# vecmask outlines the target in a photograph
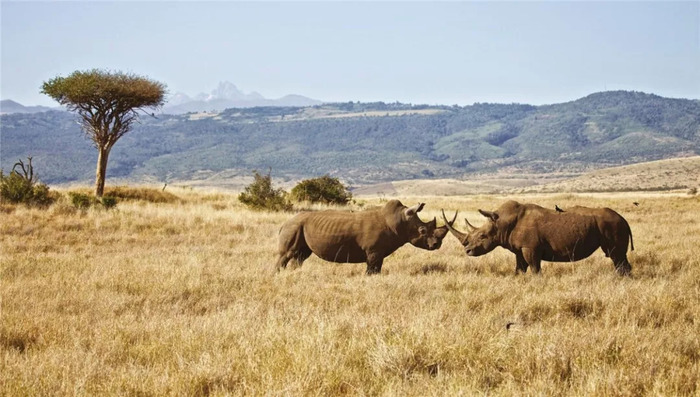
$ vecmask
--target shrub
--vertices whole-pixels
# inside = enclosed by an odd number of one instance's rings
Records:
[[[117,203],[117,199],[115,197],[103,196],[101,202],[101,203],[105,209],[110,209],[115,207]]]
[[[5,176],[0,170],[0,193],[2,196],[3,201],[14,203],[28,203],[33,196],[33,188],[30,182],[14,171],[9,174],[9,176]]]
[[[109,196],[104,196],[101,200],[95,197],[90,194],[81,193],[77,192],[69,192],[68,194],[70,198],[72,206],[78,209],[87,209],[94,206],[101,205],[106,209],[110,209],[115,207],[117,203],[117,198]]]
[[[307,201],[313,203],[321,203],[346,205],[352,199],[352,195],[348,188],[342,184],[339,180],[328,175],[325,175],[321,177],[304,180],[297,184],[291,191],[291,198],[296,201]]]
[[[0,201],[5,201],[16,204],[21,203],[29,205],[43,206],[47,206],[53,203],[56,199],[55,195],[51,194],[47,185],[36,181],[32,164],[32,157],[28,157],[28,165],[26,168],[24,163],[20,160],[14,165],[9,175],[6,177],[0,169]],[[20,168],[21,173],[15,169]]]
[[[239,201],[249,207],[258,210],[285,211],[292,209],[292,204],[288,201],[286,192],[282,189],[273,189],[270,172],[266,175],[260,175],[257,171],[253,171],[254,175],[254,181],[244,189],[244,191],[238,197]]]
[[[82,209],[87,209],[99,202],[95,197],[88,194],[81,193],[75,192],[69,192],[68,194],[70,198],[72,204],[75,208]]]

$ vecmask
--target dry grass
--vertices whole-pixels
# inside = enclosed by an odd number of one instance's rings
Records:
[[[547,206],[583,204],[616,208],[632,224],[636,250],[630,256],[634,276],[625,279],[615,275],[612,264],[599,251],[583,262],[543,265],[542,275],[514,276],[514,257],[502,249],[481,258],[467,258],[451,235],[439,251],[429,252],[406,246],[387,258],[381,276],[365,277],[363,264],[330,264],[312,256],[301,269],[272,273],[277,230],[291,214],[253,213],[241,207],[233,195],[180,192],[174,203],[121,202],[116,209],[79,211],[60,203],[45,211],[5,205],[0,212],[2,323],[0,331],[0,394],[5,395],[339,395],[697,395],[700,391],[700,261],[696,252],[700,242],[699,197],[620,195],[545,195],[516,197]],[[403,198],[405,204],[426,200],[425,219],[438,215],[440,208],[461,210],[474,224],[483,222],[476,208],[497,208],[505,196]],[[380,204],[369,200],[364,207]]]
[[[120,201],[129,200],[136,200],[145,201],[153,203],[175,203],[179,202],[179,198],[175,194],[165,191],[165,188],[159,189],[140,187],[117,186],[115,187],[109,187],[105,189],[104,195],[108,197],[112,197],[116,198]]]
[[[601,169],[581,174],[563,173],[537,174],[523,173],[515,169],[506,169],[492,174],[470,175],[461,180],[449,179],[419,179],[380,183],[373,185],[362,186],[354,191],[354,195],[362,195],[378,197],[403,197],[423,194],[428,191],[437,196],[488,194],[504,194],[582,192],[668,191],[675,190],[686,193],[693,188],[700,190],[700,156],[646,162],[624,166]]]
[[[641,163],[618,167],[607,168],[587,173],[578,177],[525,189],[541,192],[580,192],[603,191],[629,191],[633,190],[650,191],[665,191],[675,189],[686,190],[690,188],[700,188],[700,156],[677,158]]]

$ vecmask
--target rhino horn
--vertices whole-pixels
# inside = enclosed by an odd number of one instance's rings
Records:
[[[458,240],[464,244],[466,240],[467,236],[468,235],[457,230],[452,226],[454,223],[456,219],[457,215],[458,212],[456,212],[454,217],[452,221],[448,221],[445,215],[444,210],[442,210],[442,216],[444,221],[447,228],[454,236],[458,238]]]
[[[455,222],[458,214],[458,211],[456,211],[454,216],[452,220],[448,222],[446,218],[445,218],[446,224],[449,224],[450,226],[454,225]],[[443,210],[443,214],[444,215],[444,212]],[[443,216],[443,218],[445,217]]]
[[[476,229],[476,227],[469,223],[470,222],[466,219],[468,218],[464,218],[465,222],[467,226],[470,231]]]

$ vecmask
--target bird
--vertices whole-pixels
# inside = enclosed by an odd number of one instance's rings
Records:
[[[513,322],[508,322],[506,325],[506,330],[510,330],[510,328],[514,325],[516,324]]]
[[[633,202],[633,203],[635,206],[639,206],[639,202],[635,202],[637,201]]]
[[[559,207],[557,206],[559,205],[555,205],[555,210],[558,212],[564,212],[564,210],[563,210]]]

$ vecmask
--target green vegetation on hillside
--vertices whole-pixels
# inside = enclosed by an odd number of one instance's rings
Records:
[[[350,102],[302,108],[274,107],[227,110],[219,114],[158,115],[158,119],[146,118],[114,148],[108,177],[167,181],[197,178],[202,171],[238,170],[241,174],[250,175],[250,170],[273,168],[278,175],[288,178],[301,178],[327,174],[355,184],[401,179],[461,177],[470,173],[496,171],[504,167],[528,172],[579,171],[586,169],[633,163],[700,153],[700,102],[682,99],[672,99],[636,92],[617,91],[593,94],[573,102],[543,106],[512,104],[476,104],[464,107]],[[34,155],[36,164],[46,171],[41,178],[50,184],[92,178],[95,155],[88,141],[81,138],[73,116],[58,111],[30,115],[14,114],[2,116],[2,167],[8,159],[25,157],[30,152]]]

